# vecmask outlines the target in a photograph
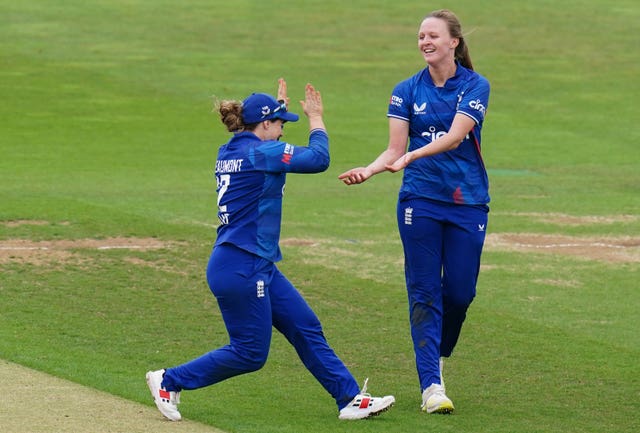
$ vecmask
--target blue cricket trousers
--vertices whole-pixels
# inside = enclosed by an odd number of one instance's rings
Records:
[[[230,244],[225,244],[214,247],[207,268],[207,279],[209,286],[217,301],[230,338],[229,344],[212,351],[182,365],[166,370],[163,383],[168,391],[190,390],[205,387],[235,376],[259,370],[266,362],[269,351],[273,325],[291,343],[305,366],[336,401],[339,409],[347,405],[359,391],[358,383],[329,345],[323,333],[320,321],[301,295],[273,263]]]
[[[422,199],[411,199],[398,202],[397,212],[398,224],[405,257],[405,276],[408,295],[410,325],[421,391],[435,383],[440,383],[439,358],[450,356],[458,340],[467,310],[476,294],[476,286],[488,218],[488,207],[451,204]]]

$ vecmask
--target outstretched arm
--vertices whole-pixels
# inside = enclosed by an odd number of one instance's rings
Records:
[[[467,115],[458,113],[455,116],[451,127],[448,132],[427,145],[404,154],[398,158],[394,162],[386,164],[385,169],[391,172],[396,172],[402,170],[413,161],[420,158],[431,156],[457,148],[471,130],[475,125],[475,121]]]
[[[409,123],[403,120],[395,118],[389,118],[389,141],[387,149],[383,152],[371,163],[365,167],[357,167],[341,174],[338,178],[348,185],[358,184],[362,183],[374,175],[379,173],[385,171],[387,165],[392,163],[405,153],[409,131]]]

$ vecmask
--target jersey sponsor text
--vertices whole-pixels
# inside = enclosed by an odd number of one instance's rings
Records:
[[[479,99],[475,100],[474,100],[469,103],[469,107],[476,110],[480,112],[484,115],[486,114],[486,108]]]
[[[281,161],[286,164],[290,164],[294,151],[294,146],[287,143],[285,146],[282,157]]]
[[[392,95],[390,99],[390,105],[395,105],[393,106],[401,107],[403,100],[402,98],[395,95]]]

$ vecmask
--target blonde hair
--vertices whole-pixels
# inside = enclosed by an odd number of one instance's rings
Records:
[[[465,42],[461,24],[458,18],[452,11],[445,9],[435,10],[424,18],[436,18],[444,20],[446,22],[450,35],[451,36],[458,39],[459,43],[455,50],[455,59],[463,66],[469,69],[473,70],[473,67],[468,48]]]
[[[217,99],[214,103],[214,108],[219,114],[222,122],[229,132],[241,132],[247,129],[247,125],[244,124],[242,118],[242,102],[234,100],[223,100],[219,101]]]

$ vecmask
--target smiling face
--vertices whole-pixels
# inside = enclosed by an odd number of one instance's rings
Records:
[[[432,65],[442,64],[448,62],[454,62],[455,54],[455,49],[459,42],[459,38],[453,38],[450,33],[446,21],[442,19],[433,17],[427,17],[421,24],[418,34],[418,47],[426,62]]]

